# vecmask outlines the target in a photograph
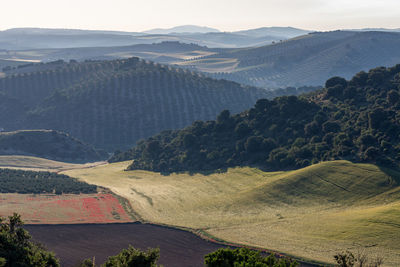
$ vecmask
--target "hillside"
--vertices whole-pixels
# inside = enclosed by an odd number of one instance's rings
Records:
[[[292,86],[313,85],[322,85],[329,77],[340,76],[348,79],[361,70],[366,70],[379,66],[391,66],[400,63],[400,52],[397,48],[400,44],[400,33],[390,32],[376,32],[336,31],[332,32],[315,32],[271,45],[253,48],[249,48],[221,51],[217,54],[198,59],[178,63],[179,65],[210,73],[210,76],[231,80],[246,84],[268,88]]]
[[[190,124],[194,121],[211,119],[224,109],[229,109],[233,113],[238,113],[250,107],[259,99],[270,95],[267,91],[251,87],[245,87],[233,82],[208,78],[188,71],[164,66],[132,58],[127,60],[73,62],[67,63],[60,61],[44,64],[37,64],[26,67],[30,72],[9,75],[0,80],[0,91],[4,96],[0,100],[4,103],[1,107],[0,124],[5,130],[30,129],[52,129],[66,132],[87,143],[113,151],[118,148],[128,148],[135,144],[137,140],[148,137],[163,130],[181,128]]]
[[[104,152],[98,151],[89,145],[82,142],[64,133],[52,130],[22,130],[24,131],[4,132],[0,132],[0,155],[24,155],[33,156],[56,160],[68,162],[79,162],[98,161],[106,159],[108,155]]]
[[[334,161],[321,163],[294,171],[264,172],[255,168],[244,167],[230,168],[225,172],[217,172],[204,174],[187,172],[175,173],[166,176],[159,173],[138,170],[125,171],[130,162],[120,162],[88,169],[66,171],[66,174],[91,184],[109,188],[115,193],[128,199],[135,211],[145,221],[189,228],[196,232],[216,239],[269,249],[305,258],[333,263],[333,255],[344,248],[365,250],[372,259],[377,253],[385,257],[385,266],[396,266],[400,259],[400,251],[398,235],[400,220],[400,173],[392,170],[381,168],[371,164],[354,164],[347,161]]]
[[[390,166],[399,166],[400,140],[400,93],[400,65],[390,68],[380,68],[372,69],[368,73],[360,72],[349,81],[339,77],[333,77],[327,81],[324,89],[302,96],[279,97],[272,100],[258,100],[255,106],[249,110],[233,116],[227,111],[221,112],[216,121],[196,122],[183,130],[165,132],[152,137],[140,143],[129,151],[115,155],[110,161],[134,159],[129,169],[140,169],[163,172],[212,170],[236,166],[255,166],[269,170],[279,170],[300,168],[322,161],[344,159],[356,162],[367,162]]]

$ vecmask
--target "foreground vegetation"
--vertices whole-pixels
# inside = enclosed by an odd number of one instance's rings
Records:
[[[260,252],[250,250],[245,248],[235,249],[228,249],[220,249],[216,251],[205,256],[205,265],[208,267],[234,267],[238,266],[265,267],[294,267],[299,266],[297,262],[287,258],[283,258],[277,259],[273,253],[267,257],[261,256]]]
[[[348,81],[339,77],[330,78],[326,83],[325,89],[300,97],[279,97],[272,100],[263,99],[258,101],[254,107],[247,111],[233,116],[227,111],[221,112],[216,121],[196,121],[193,125],[181,130],[164,132],[138,143],[138,145],[127,152],[116,154],[110,161],[134,159],[129,169],[133,170],[138,169],[162,172],[212,170],[237,166],[256,166],[266,170],[281,170],[302,168],[322,161],[344,159],[356,162],[367,162],[392,167],[399,166],[400,160],[400,64],[392,68],[376,68],[367,73],[361,72]]]
[[[27,231],[22,228],[23,223],[19,215],[15,214],[7,219],[0,218],[0,266],[11,267],[21,266],[43,267],[41,266],[52,267],[59,267],[60,265],[58,260],[53,253],[47,251],[40,245],[36,244],[31,241],[31,237]]]
[[[115,193],[129,200],[134,210],[144,221],[189,228],[199,234],[226,241],[273,250],[304,258],[333,263],[332,255],[345,248],[364,247],[367,253],[372,256],[378,254],[384,255],[386,266],[396,266],[400,259],[400,249],[398,236],[400,220],[400,174],[390,169],[380,168],[371,164],[356,164],[346,161],[324,162],[294,171],[265,172],[255,168],[228,168],[226,172],[194,173],[186,172],[167,175],[146,171],[124,171],[130,163],[128,161],[79,170],[71,170],[64,173],[89,183],[109,188]]]
[[[88,194],[97,192],[97,186],[87,184],[87,183],[80,181],[62,174],[58,174],[53,172],[42,172],[28,171],[9,169],[0,169],[0,193],[6,193],[37,194],[45,193],[66,194],[82,194],[80,193]]]

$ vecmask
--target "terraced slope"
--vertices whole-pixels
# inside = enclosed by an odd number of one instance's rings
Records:
[[[145,171],[124,171],[130,162],[123,162],[101,166],[89,169],[73,170],[64,173],[90,183],[109,188],[115,193],[128,199],[135,211],[146,221],[191,228],[195,231],[228,241],[271,249],[301,257],[332,263],[332,255],[344,249],[365,249],[371,257],[378,252],[385,257],[385,266],[396,266],[400,259],[399,233],[400,217],[400,173],[391,170],[382,169],[370,164],[354,164],[347,161],[334,161],[320,163],[297,171],[279,172],[264,172],[254,168],[233,168],[224,173],[196,174],[187,173],[173,174],[166,176],[157,173]]]
[[[7,130],[26,129],[52,129],[64,131],[87,143],[113,151],[118,148],[127,148],[135,144],[137,140],[150,136],[163,130],[181,128],[197,120],[206,120],[214,118],[222,110],[227,109],[236,114],[253,105],[257,99],[269,96],[266,91],[252,87],[245,87],[233,82],[210,79],[186,70],[176,69],[142,61],[135,58],[126,60],[77,62],[65,63],[61,61],[28,67],[32,72],[10,75],[0,80],[0,93],[4,95],[0,100],[5,105],[1,105],[0,126]]]
[[[211,56],[178,63],[183,66],[193,68],[210,73],[210,76],[236,81],[245,84],[269,88],[276,87],[311,85],[322,85],[330,76],[338,76],[349,78],[357,72],[380,66],[390,66],[400,63],[400,52],[397,48],[400,44],[400,33],[388,32],[370,32],[336,31],[330,32],[312,33],[274,44],[255,48],[247,48],[223,51]]]

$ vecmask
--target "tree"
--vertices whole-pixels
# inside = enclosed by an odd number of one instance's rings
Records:
[[[92,258],[94,259],[86,259],[83,261],[78,265],[75,267],[94,267],[96,266],[95,261],[95,257]]]
[[[347,82],[344,78],[336,76],[337,77],[333,77],[327,80],[325,84],[325,88],[329,88],[334,87],[338,85],[339,85],[343,88],[345,88],[347,86]]]
[[[123,249],[118,255],[109,257],[107,261],[102,265],[105,267],[158,267],[157,262],[159,258],[159,249],[149,249],[145,252],[137,249],[131,246],[127,249]]]
[[[356,260],[356,259],[352,252],[348,251],[340,253],[339,253],[333,256],[337,264],[341,267],[353,267]]]
[[[381,266],[384,262],[384,260],[382,256],[378,254],[371,260],[366,252],[362,250],[358,250],[357,254],[353,254],[353,252],[347,250],[337,254],[333,256],[336,263],[337,263],[339,267],[377,267]]]
[[[398,92],[394,90],[392,90],[388,92],[387,97],[387,101],[392,105],[393,105],[399,102],[400,98],[400,96]]]
[[[30,241],[31,237],[27,231],[22,228],[23,223],[19,214],[14,213],[14,215],[8,217],[8,220],[0,217],[0,266],[15,267],[23,266],[40,267],[44,266],[49,267],[56,267],[60,266],[58,260],[52,252],[48,252],[40,245]],[[2,261],[4,265],[1,265]]]
[[[257,251],[252,250],[245,248],[232,249],[228,248],[221,248],[205,256],[205,265],[208,267],[230,267],[234,266],[259,267],[294,267],[299,266],[297,262],[287,258],[276,258],[274,254],[269,255],[268,257],[264,257]]]

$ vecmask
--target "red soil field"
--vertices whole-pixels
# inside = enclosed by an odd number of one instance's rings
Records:
[[[104,223],[127,222],[132,222],[132,220],[116,198],[112,194],[99,193],[98,194],[66,195],[53,195],[9,194],[0,194],[0,216],[4,217],[11,215],[15,212],[21,215],[24,222],[28,224],[64,224],[87,223]]]

